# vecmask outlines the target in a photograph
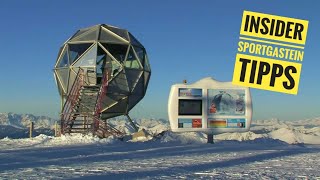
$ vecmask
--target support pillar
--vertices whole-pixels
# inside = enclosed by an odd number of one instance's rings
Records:
[[[128,114],[126,115],[133,128],[134,128],[137,133],[139,129],[138,128],[132,120]]]
[[[213,138],[213,134],[207,134],[207,143],[215,144],[214,143]]]

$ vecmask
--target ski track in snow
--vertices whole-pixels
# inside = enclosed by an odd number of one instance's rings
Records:
[[[40,141],[24,139],[22,140],[13,140],[9,146],[2,145],[0,152],[0,179],[67,179],[65,178],[96,179],[288,179],[292,178],[299,179],[315,179],[320,178],[320,145],[291,145],[282,143],[254,142],[250,142],[220,141],[215,144],[170,142],[162,142],[159,140],[153,140],[145,142],[123,142],[110,138],[104,141],[93,139],[93,141],[80,143],[78,142],[71,144],[64,138],[45,138],[44,135]],[[8,139],[0,142],[11,141]],[[15,141],[20,143],[14,144]]]

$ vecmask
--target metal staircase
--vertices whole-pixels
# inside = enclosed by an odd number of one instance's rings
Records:
[[[108,71],[104,74],[101,85],[94,85],[94,86],[86,84],[84,76],[84,69],[80,68],[76,78],[72,87],[68,95],[61,114],[61,134],[72,133],[81,133],[86,134],[91,132],[101,138],[104,138],[112,135],[119,136],[125,135],[124,134],[106,122],[100,119],[102,100],[103,96],[106,92],[108,84]]]

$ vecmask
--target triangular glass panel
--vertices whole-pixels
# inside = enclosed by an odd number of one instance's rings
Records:
[[[128,103],[127,98],[121,100],[120,101],[104,111],[102,112],[107,113],[126,113],[128,105]]]
[[[102,75],[102,70],[104,66],[106,59],[107,54],[106,56],[106,54],[100,55],[97,54],[97,58],[96,62],[97,66],[97,73],[101,73]]]
[[[144,70],[150,72],[151,72],[151,67],[150,66],[148,57],[146,53],[145,54],[144,62],[145,60],[144,64],[145,62],[144,66]]]
[[[64,44],[61,48],[60,46],[59,52],[57,57],[57,61],[56,62],[55,67],[58,67],[58,63],[60,59],[60,57],[66,45]]]
[[[96,44],[88,50],[79,60],[77,60],[73,66],[75,67],[88,66],[86,67],[91,66],[95,66],[96,64],[97,48],[97,44]]]
[[[129,97],[129,105],[128,107],[130,111],[144,96],[145,94],[144,80],[144,76],[142,75],[139,80],[136,84],[132,92],[132,93]]]
[[[150,77],[150,73],[148,72],[144,72],[144,88],[146,92],[146,88],[147,89]]]
[[[127,96],[123,95],[119,95],[109,94],[107,93],[109,98],[113,99],[114,101],[118,101],[124,98],[125,97]]]
[[[143,69],[141,64],[140,63],[140,62],[136,56],[131,46],[127,57],[127,58],[125,62],[125,66],[126,68],[137,69]]]
[[[69,54],[70,64],[71,64],[81,56],[92,44],[93,43],[84,43],[80,44],[69,44]]]
[[[58,76],[56,70],[54,73],[55,78],[59,93],[61,96],[65,94],[61,86],[60,80],[59,80],[57,76]]]
[[[102,112],[102,114],[100,116],[101,119],[106,119],[113,118],[114,117],[123,115],[123,113],[109,113],[111,112],[107,113]]]
[[[129,33],[130,41],[131,44],[135,46],[144,47],[131,33]]]
[[[107,54],[105,54],[103,55],[104,50],[103,52],[98,52],[102,50],[100,47],[101,46],[98,46],[97,63],[97,83],[100,84],[103,76],[103,74],[108,72],[108,81],[110,82],[112,78],[116,77],[118,73],[122,70],[121,65]]]
[[[74,38],[69,42],[87,41],[94,41],[98,39],[99,29],[100,28],[94,28],[91,30],[89,30]]]
[[[123,70],[119,72],[118,75],[114,76],[109,83],[107,91],[107,93],[113,93],[115,95],[128,95],[129,93],[129,87],[128,87],[126,75],[125,75]]]
[[[109,75],[110,73],[110,79],[116,77],[117,75],[121,70],[121,65],[117,62],[113,60],[112,60],[108,62],[111,62],[110,67],[111,67],[110,70]],[[106,65],[105,67],[107,67]]]
[[[144,64],[145,50],[142,48],[135,46],[133,46],[135,52],[137,56],[140,61],[141,65],[145,65]]]
[[[69,65],[68,58],[68,54],[66,49],[68,48],[66,47],[65,47],[62,54],[61,53],[60,59],[57,66],[57,67],[61,68],[59,67],[67,67]]]
[[[77,75],[79,71],[79,67],[73,67],[72,66],[71,71],[73,71],[73,73]]]
[[[101,84],[101,82],[103,77],[103,73],[105,69],[106,65],[107,55],[105,51],[99,46],[101,45],[98,45],[97,50],[96,67],[97,80],[97,84]]]
[[[81,35],[89,30],[88,28],[84,28],[86,29],[81,29],[75,34],[74,35],[71,39],[72,40],[79,37]]]
[[[142,74],[139,79],[138,81],[134,86],[132,93],[134,95],[138,95],[143,96],[144,94],[144,75]]]
[[[123,40],[123,39],[119,37],[109,30],[103,27],[101,27],[101,29],[99,39],[101,41],[109,43],[119,43],[121,44],[126,43],[126,44],[129,43]]]
[[[100,62],[105,60],[106,58],[107,53],[99,46],[101,45],[98,45],[97,50],[97,61],[96,59],[97,64],[100,63]]]
[[[108,96],[104,96],[102,100],[102,104],[101,107],[102,109],[101,110],[105,109],[118,102],[115,100],[114,100]]]
[[[129,97],[128,106],[128,111],[130,111],[143,97],[144,96],[132,95]]]
[[[122,62],[124,61],[127,53],[128,47],[127,45],[119,44],[113,44],[105,43],[101,43],[106,50],[114,57],[117,61]]]
[[[79,68],[73,68],[70,70],[69,79],[69,83],[68,88],[69,86],[68,91],[70,91],[71,90],[74,84],[77,74],[79,70]]]
[[[60,69],[56,69],[56,74],[57,72],[58,77],[63,88],[65,93],[69,92],[68,91],[68,85],[69,73],[69,69],[67,68],[62,68]]]
[[[142,71],[133,69],[125,69],[126,79],[127,77],[128,84],[130,91],[132,91],[135,85],[138,81],[142,73]]]
[[[103,109],[107,108],[121,100],[121,99],[125,97],[125,95],[119,95],[109,94],[107,91],[107,94],[103,96],[102,105],[102,109]]]
[[[129,41],[128,34],[126,30],[121,29],[110,26],[106,26],[106,28],[116,34],[122,38],[123,38],[128,41]]]
[[[60,83],[59,81],[58,83],[58,90],[60,95],[62,96],[66,95],[66,94],[62,88],[61,84]]]

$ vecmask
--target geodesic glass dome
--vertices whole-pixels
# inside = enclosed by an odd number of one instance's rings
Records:
[[[78,30],[75,34],[64,43],[60,49],[56,63],[54,67],[54,73],[60,96],[65,100],[73,85],[80,67],[84,70],[86,84],[92,86],[97,86],[101,85],[101,80],[106,70],[109,74],[109,84],[104,98],[102,104],[102,119],[113,117],[126,114],[144,97],[148,84],[151,73],[151,70],[145,48],[133,35],[126,30],[103,24],[102,24]]]

